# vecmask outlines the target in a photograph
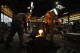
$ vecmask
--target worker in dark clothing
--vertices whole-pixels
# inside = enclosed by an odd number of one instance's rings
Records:
[[[26,33],[26,26],[27,26],[25,22],[26,22],[26,14],[24,13],[19,13],[14,17],[13,18],[11,25],[11,29],[10,33],[7,38],[6,42],[6,46],[4,47],[9,48],[10,46],[10,44],[13,39],[13,37],[15,34],[17,32],[19,36],[19,46],[21,47],[25,46],[23,44],[23,36],[25,31]]]
[[[32,31],[30,35],[32,35],[29,37],[31,37],[33,41],[35,41],[35,37],[37,33],[37,26],[34,25],[32,28]]]

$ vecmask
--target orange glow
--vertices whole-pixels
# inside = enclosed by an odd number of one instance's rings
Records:
[[[44,22],[49,24],[49,26],[52,22],[54,18],[54,16],[52,12],[48,11],[45,15],[44,18]]]
[[[40,29],[38,32],[40,33],[40,36],[43,32],[44,31]]]
[[[35,37],[43,37],[43,30],[41,29],[38,31],[40,33]]]
[[[30,16],[29,14],[28,19],[30,19],[31,15]]]

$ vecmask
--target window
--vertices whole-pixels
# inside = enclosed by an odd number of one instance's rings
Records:
[[[7,16],[2,13],[1,14],[1,22],[7,23],[12,22],[12,18],[11,18]]]

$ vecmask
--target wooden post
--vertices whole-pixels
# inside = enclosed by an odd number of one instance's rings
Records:
[[[69,16],[70,18],[70,14],[68,12],[68,27],[70,22]]]

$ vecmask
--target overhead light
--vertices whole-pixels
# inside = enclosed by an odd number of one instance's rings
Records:
[[[43,15],[42,18],[44,17]]]
[[[30,9],[30,7],[27,7],[27,9]]]
[[[65,13],[62,14],[65,15],[69,13],[67,12]]]
[[[32,12],[31,8],[30,11],[31,12]]]
[[[58,2],[55,3],[58,4]]]
[[[58,13],[55,7],[53,10],[56,15],[58,15]]]
[[[54,9],[50,10],[50,12],[54,11],[52,10]]]
[[[30,9],[30,13],[31,13],[33,8],[34,8],[33,3],[32,1],[30,7],[27,7],[27,9]]]
[[[62,9],[66,7],[63,6],[58,4],[56,7],[56,8],[61,10]]]
[[[33,7],[33,2],[31,2],[31,7]]]

